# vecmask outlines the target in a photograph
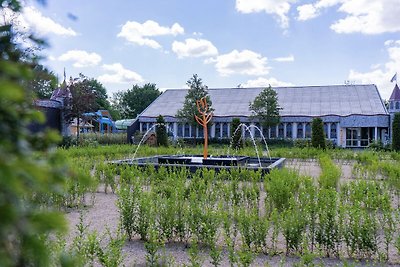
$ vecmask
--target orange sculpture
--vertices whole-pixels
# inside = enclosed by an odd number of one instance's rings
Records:
[[[199,116],[195,115],[196,122],[203,126],[204,137],[203,158],[207,160],[208,150],[208,130],[207,125],[210,121],[213,115],[213,112],[209,113],[209,108],[207,102],[206,97],[204,97],[199,100],[196,100],[196,102],[197,108],[202,117],[197,117]]]

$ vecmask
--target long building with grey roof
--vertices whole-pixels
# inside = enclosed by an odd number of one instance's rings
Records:
[[[276,127],[263,128],[258,121],[252,119],[249,105],[263,89],[262,87],[256,88],[230,88],[208,89],[214,111],[210,133],[210,137],[219,139],[230,138],[230,130],[232,119],[239,118],[245,125],[258,127],[250,127],[251,134],[257,138],[261,137],[261,132],[267,139],[304,139],[311,138],[311,120],[316,117],[323,119],[326,138],[342,147],[367,147],[372,142],[376,140],[385,142],[389,140],[390,126],[390,115],[383,102],[376,86],[372,85],[339,85],[319,86],[273,87],[277,93],[279,105],[283,109],[280,111],[281,121]],[[181,122],[176,117],[177,111],[182,108],[188,89],[168,89],[163,93],[138,116],[139,131],[145,132],[153,126],[158,116],[162,115],[167,123],[169,134],[174,138],[190,138],[203,136],[201,127],[193,127],[189,124]],[[251,135],[244,130],[243,135]]]

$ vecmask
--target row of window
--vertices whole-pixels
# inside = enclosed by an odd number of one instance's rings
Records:
[[[263,127],[258,123],[254,123],[254,137],[260,138],[262,134],[265,138],[272,138],[270,139],[279,138],[281,139],[286,138],[293,138],[293,123],[281,123],[277,126],[274,126],[270,128]],[[202,137],[204,136],[202,127],[193,127],[187,123],[186,124],[178,123],[176,137]],[[215,131],[214,138],[227,138],[230,136],[229,131],[229,123],[215,123]],[[297,123],[297,129],[296,127],[297,134],[297,138],[311,138],[311,123]],[[330,123],[330,129],[327,123],[324,123],[324,130],[326,138],[337,139],[337,123]],[[142,123],[142,131],[144,132],[153,127],[153,123]],[[174,136],[173,122],[167,124],[168,133],[170,136]],[[245,130],[245,137],[249,138],[251,133],[247,130]],[[253,128],[249,125],[251,124],[246,124],[249,128]],[[329,129],[330,131],[330,136],[328,134]],[[285,124],[286,126],[286,134],[285,131]]]
[[[395,105],[393,101],[390,101],[390,109],[394,109],[395,106],[395,109],[400,109],[400,101],[395,102]]]

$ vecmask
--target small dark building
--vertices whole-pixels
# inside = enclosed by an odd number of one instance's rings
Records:
[[[72,97],[71,93],[66,84],[65,80],[60,86],[60,87],[54,90],[50,99],[40,100],[35,100],[34,105],[35,103],[36,108],[44,113],[45,117],[45,122],[41,124],[36,122],[32,123],[28,126],[29,130],[34,133],[42,131],[46,129],[52,129],[57,130],[62,136],[69,135],[68,126],[68,122],[66,121],[64,112],[68,109],[68,105]]]
[[[61,133],[62,129],[61,116],[61,110],[62,106],[60,102],[55,100],[36,100],[35,102],[35,106],[38,110],[42,111],[45,116],[45,122],[42,124],[35,122],[37,123],[31,123],[28,128],[33,133],[35,133],[43,131],[48,128],[51,129],[56,130]]]

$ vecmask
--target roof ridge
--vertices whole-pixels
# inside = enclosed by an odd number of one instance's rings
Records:
[[[341,84],[336,85],[332,84],[333,85],[308,85],[288,86],[271,86],[271,87],[276,89],[283,88],[307,88],[328,87],[339,87],[337,86],[344,87],[364,87],[377,86],[374,84],[355,84],[351,85]],[[255,89],[260,89],[268,87],[266,86],[260,86],[256,87],[212,87],[211,89],[209,86],[207,90],[236,90],[236,89],[240,90]],[[165,91],[163,92],[170,91],[186,91],[190,89],[191,88],[168,88],[170,89],[165,89]]]

